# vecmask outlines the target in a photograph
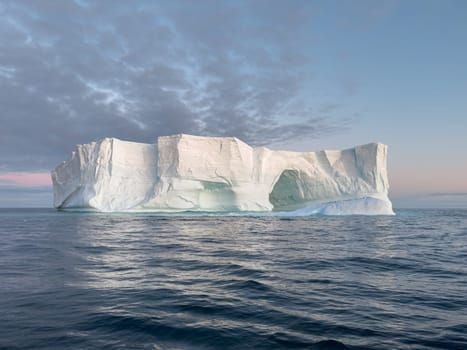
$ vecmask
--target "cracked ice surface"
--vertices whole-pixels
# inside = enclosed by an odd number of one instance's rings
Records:
[[[393,214],[391,202],[388,198],[388,184],[386,164],[387,146],[380,143],[372,143],[340,151],[301,152],[275,151],[263,147],[253,148],[236,138],[205,137],[181,135],[159,137],[155,145],[124,141],[114,138],[106,138],[99,141],[78,146],[69,159],[52,170],[54,193],[54,207],[62,209],[92,209],[105,212],[142,210],[166,212],[175,211],[206,211],[221,212],[244,211],[287,211],[305,215],[318,214],[343,215],[356,214]]]

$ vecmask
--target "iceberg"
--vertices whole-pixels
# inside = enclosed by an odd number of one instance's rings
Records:
[[[388,197],[387,158],[387,146],[380,143],[371,143],[340,151],[332,150],[309,152],[276,151],[263,147],[252,147],[234,137],[206,137],[181,134],[159,137],[155,145],[120,140],[116,138],[105,138],[99,141],[77,146],[68,160],[59,165],[51,172],[54,194],[54,206],[59,209],[85,209],[105,212],[132,211],[174,212],[183,211],[218,212],[287,212],[306,215],[320,214],[327,215],[347,215],[356,214],[379,215],[393,215],[392,205]]]

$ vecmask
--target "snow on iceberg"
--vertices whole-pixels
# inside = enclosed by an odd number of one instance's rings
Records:
[[[392,205],[388,197],[388,184],[386,164],[387,146],[380,143],[372,143],[340,151],[298,152],[274,151],[264,147],[253,148],[235,137],[204,137],[181,134],[170,136],[159,137],[156,144],[147,144],[124,141],[114,138],[106,138],[99,141],[77,146],[71,157],[53,170],[54,206],[60,209],[91,209],[105,212],[142,210],[163,212],[180,211],[206,211],[221,212],[244,211],[292,211],[306,215],[316,214],[333,215],[344,214],[393,215]]]

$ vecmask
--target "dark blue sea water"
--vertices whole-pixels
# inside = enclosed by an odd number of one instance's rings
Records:
[[[0,349],[467,349],[467,210],[399,210],[395,217],[270,217],[113,215],[57,212],[50,210],[0,210]]]

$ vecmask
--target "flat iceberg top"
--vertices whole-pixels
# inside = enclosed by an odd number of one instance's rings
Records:
[[[321,208],[320,213],[347,214],[393,214],[391,203],[387,197],[388,185],[386,164],[387,146],[380,143],[372,143],[343,150],[308,152],[274,151],[264,147],[255,148],[234,137],[206,137],[181,134],[159,137],[156,144],[148,144],[124,141],[114,138],[105,138],[99,141],[77,146],[69,159],[58,166],[52,172],[54,192],[54,207],[62,209],[90,209],[107,212],[136,210],[157,211],[288,211],[309,208]]]

